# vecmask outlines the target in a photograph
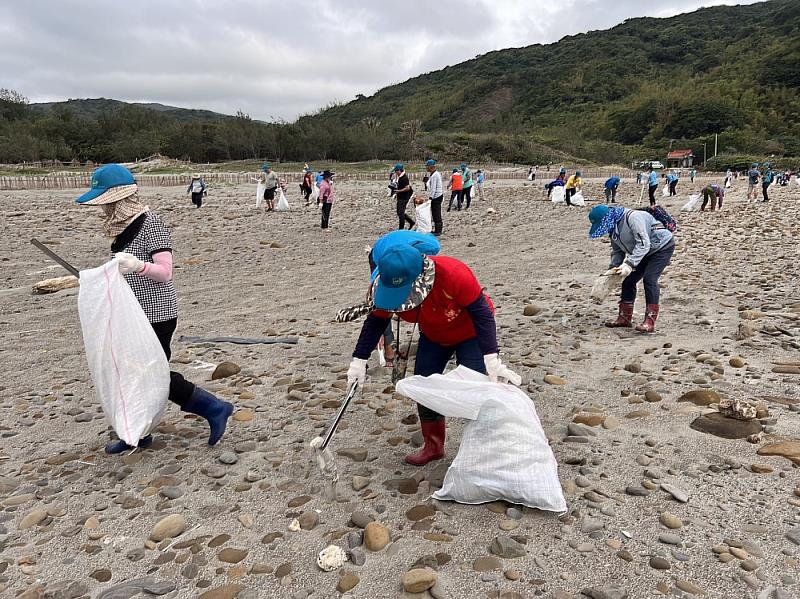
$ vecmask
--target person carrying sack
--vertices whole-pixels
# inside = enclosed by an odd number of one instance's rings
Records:
[[[443,198],[443,185],[441,173],[438,171],[435,159],[428,159],[426,162],[426,169],[429,174],[429,179],[426,185],[431,206],[431,212],[433,223],[433,234],[438,237],[442,234],[443,230],[442,208]]]
[[[452,257],[423,255],[416,248],[404,243],[391,245],[377,257],[377,274],[369,289],[368,299],[370,312],[362,327],[347,374],[348,384],[365,382],[367,360],[395,313],[402,320],[418,325],[420,332],[414,374],[424,376],[443,373],[454,353],[458,364],[487,375],[494,382],[510,382],[521,385],[521,377],[504,365],[499,359],[494,307],[471,270],[463,263]],[[446,429],[444,417],[418,403],[418,411],[425,445],[420,451],[406,456],[405,462],[419,467],[444,456]]]
[[[274,211],[275,207],[275,195],[279,182],[278,177],[271,168],[270,163],[264,163],[261,168],[262,172],[259,176],[259,181],[265,186],[264,194],[264,198],[266,205],[266,212]]]
[[[675,249],[674,235],[647,210],[634,210],[602,204],[593,207],[588,216],[591,223],[589,238],[596,239],[608,234],[611,242],[611,262],[605,275],[615,274],[623,276],[618,319],[605,325],[609,327],[631,327],[638,282],[643,280],[647,307],[644,322],[636,327],[636,332],[653,333],[659,313],[660,287],[659,278],[670,262]]]
[[[206,193],[206,185],[200,174],[194,174],[187,189],[187,193],[190,193],[192,202],[199,209],[202,205],[203,198]]]
[[[170,342],[177,325],[177,304],[176,291],[172,279],[172,242],[170,232],[160,217],[139,201],[138,187],[130,170],[118,164],[109,164],[95,170],[91,178],[91,189],[76,199],[76,204],[88,206],[99,206],[104,214],[103,229],[106,236],[112,240],[111,251],[119,261],[119,269],[125,278],[148,319],[168,360],[171,356]],[[209,445],[215,445],[222,437],[234,408],[231,403],[220,400],[210,393],[194,385],[177,372],[170,372],[169,400],[178,405],[182,411],[198,415],[206,419],[210,428]],[[134,448],[120,439],[105,445],[106,453],[117,454]],[[153,443],[153,436],[148,434],[139,441],[138,447],[147,448]]]

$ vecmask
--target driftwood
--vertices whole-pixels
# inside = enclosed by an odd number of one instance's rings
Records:
[[[77,277],[70,275],[66,276],[48,279],[47,279],[34,284],[32,289],[34,294],[51,294],[66,289],[74,288],[79,286],[79,281]]]

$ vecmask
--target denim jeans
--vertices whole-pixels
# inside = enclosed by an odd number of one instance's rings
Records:
[[[424,334],[420,333],[414,371],[415,375],[427,376],[443,373],[454,353],[458,364],[486,375],[483,353],[479,346],[477,338],[472,338],[454,346],[444,346],[436,343],[427,338]],[[418,403],[418,412],[421,421],[433,421],[441,419],[442,415]]]
[[[643,280],[644,285],[646,302],[648,305],[659,304],[660,292],[658,281],[663,271],[669,264],[675,249],[675,244],[673,240],[666,246],[652,254],[645,257],[631,274],[622,282],[621,299],[622,303],[634,303],[636,298],[638,281]]]

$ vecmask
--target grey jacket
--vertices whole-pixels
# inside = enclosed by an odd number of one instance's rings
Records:
[[[643,210],[637,210],[625,209],[625,214],[610,233],[612,250],[610,267],[616,267],[626,262],[635,269],[644,258],[673,243],[673,234],[649,213]]]

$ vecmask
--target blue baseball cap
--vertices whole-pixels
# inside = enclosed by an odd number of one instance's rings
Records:
[[[465,169],[467,167],[466,163],[461,163],[460,166],[461,169]]]
[[[435,166],[436,164],[436,160],[432,159],[428,159],[425,164],[427,165],[425,166]]]
[[[424,259],[422,255],[416,248],[403,244],[397,244],[391,246],[381,255],[377,264],[379,275],[375,289],[373,302],[377,309],[392,311],[403,305],[410,296],[414,283],[423,271]]]
[[[137,191],[137,186],[132,171],[119,164],[109,164],[98,168],[93,173],[91,179],[91,189],[76,199],[77,204],[106,204],[121,200]]]
[[[395,172],[404,170],[404,165],[401,163],[396,163],[392,170]]]

